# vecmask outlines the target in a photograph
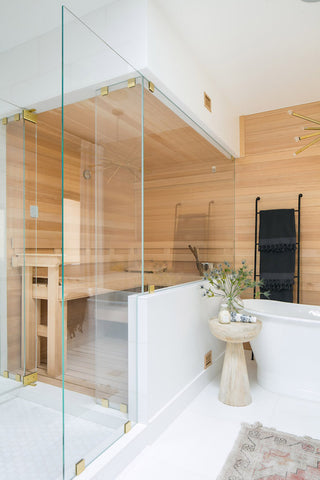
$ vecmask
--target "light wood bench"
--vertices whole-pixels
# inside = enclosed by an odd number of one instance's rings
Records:
[[[26,370],[31,370],[40,365],[40,337],[47,337],[47,375],[54,378],[62,374],[62,324],[64,323],[64,359],[67,359],[67,343],[68,301],[83,298],[91,297],[121,290],[133,290],[141,286],[141,272],[119,271],[111,271],[99,276],[87,276],[83,278],[65,277],[63,289],[61,278],[59,273],[62,261],[62,254],[25,253],[27,254],[18,254],[12,257],[12,266],[25,268],[25,275],[22,275],[22,322],[22,363],[26,360]],[[158,273],[144,273],[144,285],[152,284],[163,287],[195,280],[194,274],[166,272]],[[34,283],[34,268],[47,269],[47,274],[42,273],[40,278],[47,279],[46,283]],[[47,300],[47,325],[41,324],[41,300]],[[62,308],[64,313],[64,322],[62,320]]]

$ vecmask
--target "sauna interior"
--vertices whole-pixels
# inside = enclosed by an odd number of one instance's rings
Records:
[[[19,370],[21,337],[20,316],[22,266],[26,270],[23,291],[26,299],[23,308],[28,323],[25,358],[27,371],[36,368],[43,381],[58,380],[62,370],[59,348],[61,331],[49,332],[48,313],[51,295],[54,302],[62,300],[62,282],[64,289],[64,318],[66,327],[64,348],[66,384],[72,389],[94,394],[97,386],[110,385],[112,390],[102,388],[101,392],[116,404],[127,403],[126,333],[127,325],[127,296],[133,293],[166,287],[199,279],[200,274],[196,259],[189,246],[197,248],[200,264],[215,263],[233,259],[233,160],[227,158],[182,118],[146,88],[144,92],[144,165],[141,161],[141,123],[138,115],[141,98],[141,79],[135,79],[136,85],[129,88],[127,82],[114,86],[105,96],[99,91],[96,97],[64,106],[64,189],[63,193],[64,221],[62,228],[61,151],[61,109],[46,110],[36,116],[36,124],[24,119],[9,121],[6,126],[7,168],[7,231],[8,297],[17,310],[7,312],[10,324],[9,371]],[[113,372],[109,378],[100,378],[99,371],[93,383],[95,364],[108,365]],[[144,171],[144,241],[142,253],[141,213],[142,167]],[[100,339],[114,335],[116,339],[108,349]],[[62,280],[62,230],[64,235],[64,276]],[[23,129],[24,146],[18,146]],[[17,208],[17,194],[21,201],[21,210]],[[37,320],[37,324],[29,318],[29,311]],[[55,315],[62,315],[59,306]]]
[[[32,86],[19,103],[1,101],[1,247],[0,414],[3,419],[8,415],[8,454],[16,453],[21,459],[21,479],[36,473],[38,479],[73,478],[76,465],[85,458],[87,465],[125,433],[129,421],[136,422],[135,365],[128,359],[138,355],[134,342],[129,342],[128,301],[129,296],[200,279],[206,265],[234,259],[234,159],[154,85],[127,65],[73,18],[65,33],[65,52],[63,101],[59,96],[53,99],[49,84],[47,96],[32,109],[30,103]],[[102,82],[92,78],[88,88],[76,88],[74,68],[78,59],[70,46],[76,29],[88,38],[104,55],[109,72]],[[77,81],[92,68],[87,58],[77,70]],[[27,442],[18,433],[27,430],[33,441]],[[37,455],[37,465],[31,460]]]

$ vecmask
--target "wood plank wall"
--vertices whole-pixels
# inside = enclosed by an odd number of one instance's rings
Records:
[[[188,247],[189,243],[198,248],[200,261],[216,263],[234,260],[234,161],[227,158],[150,92],[145,91],[144,131],[145,213],[145,270],[158,271],[166,264],[169,271],[188,275],[168,277],[168,284],[199,278],[194,258]],[[141,87],[112,91],[108,96],[90,99],[65,107],[64,160],[64,197],[80,204],[80,264],[65,267],[65,276],[80,279],[95,278],[95,233],[99,250],[99,272],[102,276],[106,271],[123,271],[128,268],[139,269],[141,264]],[[24,243],[27,250],[48,253],[61,252],[62,233],[61,222],[61,111],[56,109],[38,114],[38,126],[25,122],[25,145],[23,143],[23,122],[10,122],[7,126],[7,164],[8,310],[10,371],[20,364],[21,298],[21,270],[10,267],[12,255],[23,251]],[[23,150],[25,146],[25,199],[26,225],[25,240],[23,234]],[[99,221],[95,227],[95,191],[97,187],[99,191],[98,213]],[[30,206],[37,204],[39,211],[38,221],[30,217]],[[83,175],[84,170],[89,170],[92,177],[86,180]],[[99,168],[95,169],[95,155],[98,155]],[[95,149],[96,133],[99,147]],[[71,244],[79,245],[78,241],[71,240]],[[212,166],[216,166],[216,173],[212,173]],[[47,273],[38,269],[38,275]]]
[[[234,255],[234,177],[233,173],[234,167],[232,160],[222,159],[216,162],[217,173],[212,173],[210,161],[207,165],[201,165],[188,174],[184,170],[179,174],[175,173],[172,177],[155,179],[145,182],[145,238],[146,242],[145,261],[155,260],[164,262],[171,271],[187,272],[195,274],[196,279],[199,275],[196,268],[194,257],[188,247],[189,244],[198,248],[200,261],[204,262],[219,263],[225,260],[233,263]]]
[[[191,273],[195,279],[199,277],[194,258],[188,247],[189,243],[198,248],[200,262],[220,263],[224,260],[234,262],[234,160],[229,160],[190,126],[150,93],[146,91],[144,120],[145,124],[144,146],[145,158],[145,261],[156,261],[167,266],[169,271]],[[212,172],[212,166],[216,167],[216,173]]]
[[[37,125],[22,120],[9,123],[6,128],[7,160],[7,272],[8,280],[7,289],[8,307],[7,311],[8,329],[8,367],[11,372],[21,367],[21,313],[22,283],[21,268],[12,268],[12,257],[17,253],[23,252],[24,244],[27,252],[50,253],[61,252],[62,239],[61,142],[61,111],[57,109],[39,114]],[[95,270],[95,203],[96,173],[92,167],[95,157],[94,137],[95,133],[95,125],[91,115],[95,108],[94,101],[87,100],[85,104],[88,115],[82,115],[84,106],[80,103],[66,107],[65,124],[64,167],[64,197],[80,203],[81,231],[81,265],[68,266],[64,269],[66,275],[80,280],[89,276],[94,278]],[[141,257],[141,245],[137,239],[137,224],[141,225],[141,217],[137,218],[137,192],[135,177],[127,169],[116,173],[117,167],[113,166],[110,170],[101,168],[98,172],[100,220],[98,227],[100,253],[99,257],[101,273],[116,266],[123,270],[128,265],[128,256],[134,260],[136,250],[128,248],[121,249],[122,245],[136,247]],[[115,138],[109,143],[114,157],[123,147],[122,142]],[[30,216],[30,205],[38,205],[39,216],[36,220]],[[91,170],[91,178],[87,181],[82,173],[87,168]],[[38,269],[38,276],[46,275],[46,269]],[[23,184],[25,174],[25,203]],[[109,122],[109,126],[116,130],[113,123]],[[25,233],[24,230],[24,207],[25,209]],[[103,129],[106,122],[101,121]],[[109,244],[107,249],[103,243]]]
[[[320,143],[309,148],[296,156],[292,155],[299,147],[308,143],[308,139],[296,143],[294,137],[308,133],[304,132],[303,128],[313,126],[309,122],[289,115],[288,110],[310,117],[320,121],[320,102],[279,109],[242,117],[240,122],[241,130],[241,144],[242,148],[241,157],[236,160],[236,178],[235,182],[236,196],[236,231],[235,235],[236,245],[236,263],[240,265],[241,259],[247,259],[248,263],[253,267],[254,257],[254,241],[255,197],[260,196],[259,209],[297,208],[297,198],[299,193],[303,194],[301,205],[301,291],[300,302],[306,304],[319,304],[320,300]]]

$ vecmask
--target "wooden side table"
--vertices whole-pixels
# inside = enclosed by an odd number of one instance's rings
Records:
[[[247,342],[256,337],[259,333],[262,327],[262,322],[258,320],[256,323],[244,323],[232,322],[228,324],[221,324],[216,317],[209,321],[210,332],[217,338],[227,342],[223,367],[220,385],[219,400],[227,405],[236,406],[244,406],[249,405],[252,401],[250,390],[247,367],[243,347],[243,342]]]

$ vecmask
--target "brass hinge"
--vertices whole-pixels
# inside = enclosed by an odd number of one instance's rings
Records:
[[[154,82],[149,81],[148,84],[148,88],[151,93],[154,93],[155,87],[153,83]]]
[[[108,408],[109,408],[109,400],[107,399],[103,399],[105,398],[101,399],[101,403],[103,407]]]
[[[29,109],[31,110],[24,109],[23,112],[23,118],[27,121],[29,121],[36,124],[37,122],[37,114],[33,113],[36,111],[33,109]]]
[[[3,118],[2,119],[2,125],[7,125],[8,123],[8,119],[9,118],[5,117]]]
[[[15,381],[20,382],[21,382],[21,375],[20,374],[16,374],[15,377]]]
[[[36,372],[23,376],[23,385],[25,386],[33,384],[38,380],[38,374],[39,373]]]
[[[9,371],[5,370],[4,372],[3,370],[3,377],[5,378],[9,378]]]
[[[128,88],[131,88],[136,86],[136,78],[132,78],[128,80]]]
[[[85,459],[81,459],[80,461],[75,464],[75,475],[77,476],[81,474],[85,469]]]
[[[124,426],[124,433],[127,434],[131,429],[131,421],[129,421],[125,423]]]
[[[148,293],[154,293],[155,289],[155,286],[153,285],[149,285],[148,288]]]
[[[100,92],[101,96],[105,96],[109,94],[109,87],[107,86],[103,87],[100,90]]]
[[[129,412],[128,411],[128,407],[127,404],[125,404],[121,403],[120,406],[120,412],[125,413]]]
[[[19,121],[20,119],[20,113],[18,113],[14,115],[14,121]]]

